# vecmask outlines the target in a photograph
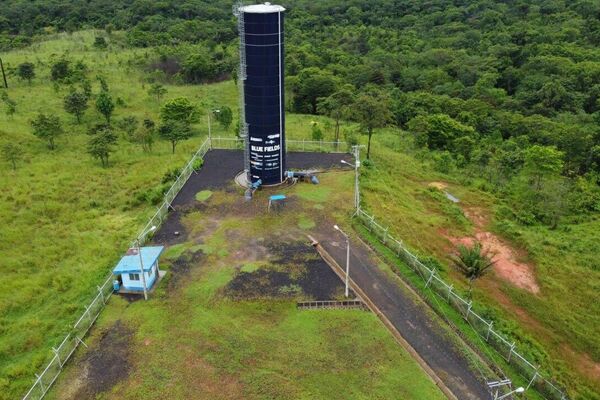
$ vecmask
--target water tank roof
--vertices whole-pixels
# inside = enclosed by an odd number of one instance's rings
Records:
[[[281,12],[285,11],[285,8],[279,5],[273,5],[267,1],[266,3],[262,4],[250,5],[241,7],[240,10],[245,13],[274,13]]]

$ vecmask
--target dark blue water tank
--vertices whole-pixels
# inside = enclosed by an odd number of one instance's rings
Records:
[[[245,117],[248,128],[248,140],[250,163],[250,176],[253,183],[260,179],[264,185],[280,184],[284,179],[285,167],[285,125],[284,102],[284,30],[283,7],[266,3],[265,4],[245,6],[239,10],[243,13],[244,30],[246,77],[244,84],[244,99]]]

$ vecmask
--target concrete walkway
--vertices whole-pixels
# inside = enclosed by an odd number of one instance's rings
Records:
[[[468,362],[441,326],[441,321],[431,315],[433,311],[396,277],[388,275],[378,266],[380,262],[373,257],[372,250],[360,241],[351,240],[350,277],[385,316],[405,340],[458,400],[488,400],[492,398],[480,373],[471,369]],[[340,266],[345,266],[346,258],[345,240],[331,227],[321,226],[316,238],[320,244]]]

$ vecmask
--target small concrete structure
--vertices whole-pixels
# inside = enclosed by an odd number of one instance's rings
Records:
[[[118,293],[143,293],[144,289],[141,271],[143,265],[144,276],[146,283],[146,290],[150,291],[154,286],[166,273],[159,270],[158,260],[165,246],[153,246],[151,247],[141,247],[141,260],[137,248],[130,248],[113,270],[113,273],[121,283],[121,287]]]

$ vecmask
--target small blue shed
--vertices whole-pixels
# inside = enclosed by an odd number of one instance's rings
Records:
[[[143,266],[144,275],[146,282],[146,289],[150,290],[161,275],[161,271],[159,269],[158,260],[165,246],[151,246],[149,247],[141,247],[141,266],[140,263],[140,256],[137,248],[130,248],[126,254],[119,262],[113,270],[113,274],[120,278],[122,288],[128,291],[141,292],[144,290],[141,272]]]

